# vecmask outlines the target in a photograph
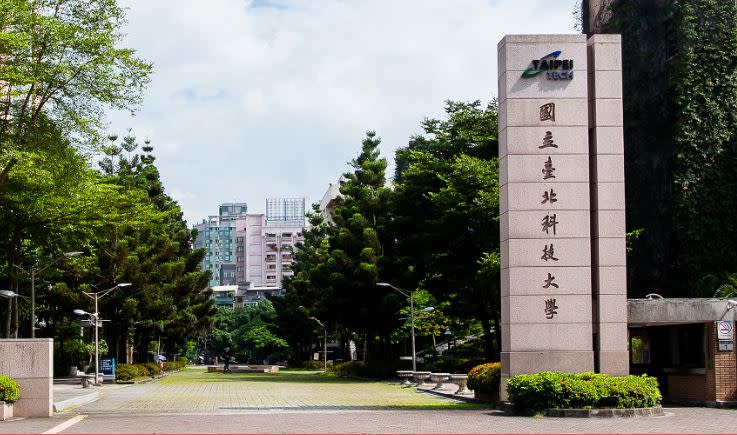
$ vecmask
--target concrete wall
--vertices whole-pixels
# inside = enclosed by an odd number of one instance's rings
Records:
[[[14,415],[24,417],[49,417],[53,415],[53,339],[0,339],[0,375],[8,376],[16,380],[20,388],[20,400],[14,404]]]
[[[665,299],[631,299],[627,300],[628,318],[628,324],[636,326],[661,325],[684,323],[696,323],[713,322],[719,320],[735,320],[735,309],[727,311],[727,299],[693,299],[667,298]]]

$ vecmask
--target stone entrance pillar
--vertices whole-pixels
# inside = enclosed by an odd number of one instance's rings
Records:
[[[600,158],[590,146],[590,133],[599,131],[590,122],[591,110],[597,113],[598,101],[590,89],[598,89],[598,82],[589,78],[589,49],[585,35],[508,35],[498,44],[499,80],[500,200],[502,268],[502,346],[501,399],[506,400],[506,382],[514,375],[548,370],[570,372],[595,371],[599,360],[597,350],[604,341],[604,330],[611,349],[626,346],[626,301],[618,294],[599,304],[599,284],[593,281],[602,277],[598,265],[624,265],[619,250],[602,262],[613,246],[624,240],[624,205],[617,204],[616,213],[604,212],[597,194],[597,170],[609,170],[612,164],[620,164],[615,170],[623,173],[622,159]],[[621,82],[605,84],[606,89],[619,87],[619,126],[621,131]],[[606,359],[608,366],[622,366],[614,361],[622,354],[608,353]],[[621,224],[612,229],[605,221],[621,216]],[[620,322],[625,325],[624,341],[619,343],[618,328]],[[606,101],[608,113],[618,102]],[[606,269],[605,273],[618,273],[620,269]],[[606,237],[598,237],[602,229],[606,227]],[[610,141],[612,131],[602,131]],[[600,319],[607,322],[605,329],[599,326]],[[617,323],[617,328],[610,328],[608,323]],[[607,72],[606,80],[615,78]]]
[[[18,384],[20,389],[20,398],[14,405],[14,415],[21,417],[48,417],[53,416],[53,339],[0,339],[0,375],[12,377]]]

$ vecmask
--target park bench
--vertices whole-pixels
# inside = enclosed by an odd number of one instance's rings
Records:
[[[449,379],[450,373],[432,373],[430,374],[430,378],[434,383],[435,381],[435,386],[431,389],[434,390],[439,390],[443,388],[445,382]]]
[[[459,387],[455,394],[456,395],[465,395],[472,394],[472,391],[467,388],[467,384],[468,376],[467,374],[451,374],[450,377],[451,382],[455,384]]]
[[[397,370],[397,375],[400,379],[404,379],[404,381],[401,385],[405,387],[413,385],[412,384],[411,380],[414,376],[414,371],[408,370],[399,370],[398,372]]]
[[[417,371],[415,372],[414,373],[414,380],[418,387],[424,387],[429,386],[424,382],[430,379],[431,372],[429,371]]]
[[[82,374],[80,377],[82,388],[88,388],[92,385],[94,385],[98,383],[94,381],[95,375],[93,374]]]

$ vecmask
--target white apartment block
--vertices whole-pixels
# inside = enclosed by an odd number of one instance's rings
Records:
[[[291,267],[296,244],[304,241],[302,233],[305,226],[304,207],[304,198],[279,198],[267,200],[267,213],[246,213],[245,204],[223,204],[220,208],[220,215],[211,217],[195,227],[201,230],[194,247],[206,247],[207,253],[202,267],[213,272],[213,278],[208,286],[237,285],[241,290],[262,288],[268,293],[274,289],[281,289],[282,278],[293,275]]]

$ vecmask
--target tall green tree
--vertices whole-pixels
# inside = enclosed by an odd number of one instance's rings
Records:
[[[379,156],[380,139],[370,130],[363,141],[361,153],[351,163],[354,172],[345,173],[333,216],[335,230],[330,240],[328,266],[330,273],[331,303],[336,314],[338,324],[355,333],[364,344],[364,358],[371,358],[367,355],[376,337],[380,340],[379,347],[386,351],[389,344],[389,336],[397,321],[392,319],[394,311],[389,308],[397,303],[395,296],[376,286],[381,270],[381,259],[388,244],[387,224],[391,191],[386,185],[385,172],[387,161]]]
[[[104,311],[113,321],[108,333],[108,340],[117,358],[125,354],[132,341],[128,331],[134,330],[132,337],[139,352],[134,358],[144,361],[148,359],[149,342],[155,340],[162,344],[161,351],[172,352],[183,349],[187,342],[208,329],[213,310],[209,294],[203,291],[207,286],[210,272],[201,271],[199,266],[205,253],[202,249],[192,250],[195,233],[188,229],[177,203],[165,193],[158,170],[154,164],[153,147],[148,143],[142,148],[143,154],[120,156],[116,174],[109,173],[107,177],[126,190],[145,192],[145,199],[162,217],[158,220],[151,220],[144,226],[130,226],[118,228],[96,241],[97,265],[95,273],[105,285],[113,286],[117,282],[131,282],[133,286],[117,290],[106,302]],[[124,141],[133,152],[137,148],[135,138],[129,134]]]
[[[499,280],[489,279],[500,265],[492,260],[499,255],[499,210],[497,108],[495,100],[483,108],[479,101],[467,103],[449,101],[446,105],[447,119],[428,119],[423,122],[424,135],[414,137],[406,147],[397,150],[396,188],[393,200],[391,234],[397,242],[390,271],[397,281],[410,290],[421,285],[441,302],[449,302],[447,315],[461,319],[474,319],[480,323],[484,332],[486,354],[491,358],[498,355],[499,305]]]

